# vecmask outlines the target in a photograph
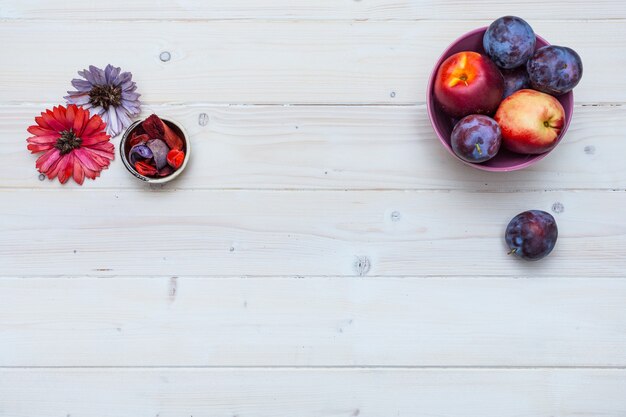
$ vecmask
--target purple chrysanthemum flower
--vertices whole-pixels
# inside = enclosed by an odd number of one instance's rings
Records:
[[[78,74],[84,79],[73,79],[71,83],[78,91],[69,91],[65,98],[68,104],[75,104],[89,110],[92,115],[99,114],[106,124],[106,131],[112,137],[117,135],[132,123],[131,118],[140,114],[139,94],[135,92],[136,88],[136,83],[132,81],[132,74],[128,72],[121,72],[121,68],[108,64],[104,70],[91,65],[88,70],[78,71]]]

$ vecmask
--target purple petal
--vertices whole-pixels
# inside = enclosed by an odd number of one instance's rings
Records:
[[[117,107],[116,109],[118,116],[123,128],[127,128],[132,122],[127,112],[121,107]]]
[[[105,76],[107,84],[111,84],[113,85],[117,84],[117,78],[121,70],[121,68],[119,67],[115,67],[110,64],[106,66],[105,72]]]
[[[107,110],[109,122],[107,126],[108,133],[113,137],[118,135],[121,132],[122,128],[120,121],[119,121],[115,107],[111,106]]]
[[[134,166],[136,162],[140,159],[149,159],[153,157],[152,150],[147,146],[142,144],[138,144],[131,148],[129,155],[130,162]]]
[[[122,108],[126,110],[126,111],[129,115],[134,116],[138,115],[140,111],[140,103],[136,101],[137,102],[132,102],[132,103],[125,100],[122,100],[121,105]]]
[[[66,101],[70,104],[75,104],[81,106],[90,102],[90,98],[89,94],[84,93],[82,94],[73,94],[69,92],[68,91],[69,95],[65,97]]]
[[[89,70],[92,74],[95,80],[96,80],[95,84],[101,85],[105,85],[106,83],[105,75],[103,70],[92,65],[89,65]]]
[[[132,74],[129,72],[124,72],[119,75],[116,80],[116,83],[121,84],[123,84],[131,81],[132,77]]]
[[[157,169],[161,169],[167,165],[167,155],[169,151],[169,148],[163,140],[157,139],[153,139],[149,141],[148,140],[147,145],[150,149],[152,151],[155,162]]]
[[[86,70],[82,70],[84,71],[79,71],[78,74],[84,78],[92,85],[93,85],[97,84],[96,79],[93,74],[90,71]]]
[[[93,86],[89,81],[81,79],[73,79],[71,82],[72,86],[78,90],[79,91],[90,91]]]
[[[138,93],[130,92],[122,92],[122,99],[130,101],[134,101],[138,99],[140,95]]]

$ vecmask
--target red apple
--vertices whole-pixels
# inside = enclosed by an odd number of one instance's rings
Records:
[[[472,114],[491,114],[496,111],[502,99],[504,87],[503,77],[497,67],[488,57],[472,51],[463,51],[455,54],[446,59],[438,69],[434,85],[434,94],[436,99],[444,112],[452,117],[459,118]]]
[[[502,145],[511,151],[519,153],[534,154],[544,153],[554,147],[565,122],[565,112],[560,102],[553,96],[530,89],[524,89],[516,92],[504,100],[496,112],[495,119],[501,127],[502,137]]]

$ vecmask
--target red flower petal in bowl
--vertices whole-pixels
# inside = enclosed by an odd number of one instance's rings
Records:
[[[167,157],[167,161],[169,165],[175,169],[177,169],[181,166],[183,162],[185,157],[185,153],[184,152],[179,150],[173,149],[168,152]]]
[[[157,174],[157,169],[153,166],[146,162],[140,161],[135,163],[135,168],[138,173],[144,176],[153,176]]]

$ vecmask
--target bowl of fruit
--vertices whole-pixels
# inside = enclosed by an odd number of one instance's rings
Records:
[[[566,133],[572,117],[574,102],[572,90],[582,78],[582,63],[578,54],[570,48],[552,45],[536,34],[527,22],[515,16],[505,16],[494,21],[490,26],[474,30],[462,36],[448,47],[435,65],[429,81],[427,102],[428,114],[434,130],[444,147],[459,160],[476,168],[488,171],[512,171],[527,167],[543,158],[556,147]]]

